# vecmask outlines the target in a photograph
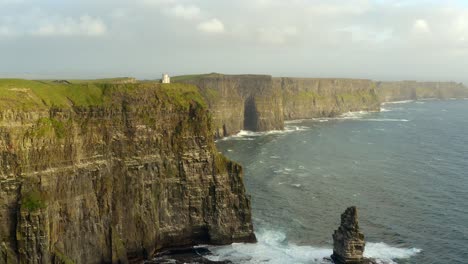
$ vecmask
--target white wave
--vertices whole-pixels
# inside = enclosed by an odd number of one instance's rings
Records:
[[[297,119],[295,120],[290,120],[284,121],[284,124],[298,124],[308,120],[310,119]]]
[[[381,119],[363,119],[361,120],[366,121],[383,122],[408,122],[411,120],[405,119],[395,119],[383,118]]]
[[[336,118],[337,119],[360,119],[364,117],[366,115],[370,114],[370,112],[364,111],[357,111],[355,112],[348,112],[343,114]]]
[[[384,112],[390,112],[393,110],[385,108],[381,108],[381,110],[379,111]]]
[[[285,126],[284,130],[273,130],[262,132],[256,132],[244,130],[242,130],[236,134],[231,136],[220,139],[221,141],[230,140],[254,140],[254,137],[258,137],[268,135],[277,135],[286,134],[299,131],[304,131],[309,129],[309,127],[305,126],[292,126],[286,125],[288,126]]]
[[[285,234],[281,232],[265,230],[256,234],[258,242],[254,244],[236,243],[226,246],[213,246],[208,249],[214,254],[206,257],[212,261],[222,261],[229,260],[236,264],[251,264],[264,263],[273,264],[296,263],[331,263],[323,259],[332,255],[332,249],[330,248],[307,246],[301,246],[288,242]],[[422,250],[414,248],[399,248],[393,247],[384,243],[366,243],[365,257],[371,257],[384,264],[394,264],[396,259],[406,259],[415,255]]]
[[[382,105],[391,104],[397,104],[410,103],[415,101],[413,100],[405,100],[401,101],[396,101],[386,102],[382,103]]]
[[[395,259],[405,259],[414,256],[423,250],[416,248],[399,248],[393,247],[382,242],[378,243],[367,243],[365,249],[364,256],[370,258],[374,258],[379,260],[385,263],[393,264]]]

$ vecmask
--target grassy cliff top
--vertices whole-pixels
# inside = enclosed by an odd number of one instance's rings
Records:
[[[154,82],[137,83],[135,82],[114,83],[115,79],[104,79],[89,81],[71,81],[63,82],[26,80],[22,79],[0,79],[0,110],[14,109],[25,110],[45,110],[51,107],[68,108],[76,106],[102,106],[109,105],[112,101],[113,96],[117,93],[122,93],[135,94],[141,89],[145,89],[154,90],[153,95],[160,95],[165,97],[171,102],[184,107],[188,107],[189,103],[193,101],[204,106],[205,103],[199,92],[197,87],[190,85],[178,83],[172,84],[161,84]]]
[[[271,76],[270,75],[250,74],[229,74],[213,73],[209,73],[207,74],[203,74],[187,75],[175,76],[171,77],[171,82],[178,82],[193,81],[198,79],[207,78],[218,78],[222,77],[233,78],[241,78],[239,77],[246,78],[255,78],[264,77],[271,78]]]

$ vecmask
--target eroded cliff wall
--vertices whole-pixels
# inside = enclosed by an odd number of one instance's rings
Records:
[[[271,76],[265,75],[236,75],[209,74],[205,75],[185,76],[172,79],[176,81],[193,84],[199,87],[210,108],[217,137],[221,137],[234,134],[244,129],[254,131],[280,130],[284,128],[282,97],[280,88],[273,85],[273,80]]]
[[[428,82],[406,81],[399,81],[395,82],[377,82],[377,92],[379,99],[383,102],[396,101],[426,99],[433,98],[438,99],[461,98],[468,97],[468,89],[463,84],[454,82]]]
[[[213,142],[213,134],[207,110],[197,88],[189,85],[127,84],[116,85],[86,84],[78,85],[43,83],[20,80],[0,80],[0,263],[123,263],[151,256],[157,249],[198,243],[221,244],[242,241],[254,241],[249,200],[244,188],[241,167],[218,154]]]
[[[274,88],[282,90],[284,120],[302,119],[334,116],[351,111],[378,111],[380,108],[380,103],[376,93],[374,82],[369,80],[351,79],[324,79],[302,78],[273,78]]]

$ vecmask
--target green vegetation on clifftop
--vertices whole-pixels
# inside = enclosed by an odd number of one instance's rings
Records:
[[[194,101],[202,106],[206,106],[205,101],[199,93],[198,88],[192,85],[179,83],[169,84],[160,84],[155,82],[137,83],[106,83],[105,80],[98,80],[94,82],[86,81],[81,82],[63,83],[48,81],[38,81],[19,79],[0,79],[0,110],[16,109],[21,110],[47,110],[53,107],[65,108],[95,106],[104,106],[112,103],[112,95],[115,93],[132,93],[140,89],[147,89],[154,90],[157,94],[166,95],[170,101],[174,101],[176,104],[188,109],[190,102]]]

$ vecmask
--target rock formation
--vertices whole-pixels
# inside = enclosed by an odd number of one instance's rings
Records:
[[[241,130],[261,131],[280,130],[284,128],[284,122],[281,89],[272,85],[272,77],[267,75],[226,75],[213,73],[212,74],[176,77],[172,80],[193,84],[199,87],[201,92],[208,104],[212,114],[216,135],[218,138],[235,134]]]
[[[430,99],[466,98],[468,97],[468,89],[463,84],[454,82],[428,82],[406,81],[398,81],[394,82],[377,82],[377,93],[381,102],[385,102],[409,100]]]
[[[380,102],[377,96],[375,88],[375,83],[370,80],[352,79],[287,78],[274,78],[274,86],[279,88],[282,92],[283,104],[283,111],[285,120],[304,119],[336,116],[351,111],[380,111]]]
[[[243,184],[242,167],[219,154],[214,144],[212,127],[206,104],[195,86],[183,84],[162,85],[151,83],[129,84],[90,83],[84,84],[67,84],[20,80],[0,80],[0,264],[27,263],[126,263],[148,258],[161,249],[198,244],[223,244],[255,241],[251,220],[250,201]]]
[[[356,264],[365,263],[363,255],[365,246],[364,235],[360,232],[359,227],[357,215],[357,208],[353,206],[346,209],[346,210],[341,216],[341,224],[338,229],[334,231],[333,238],[333,254],[331,257],[334,262],[338,264],[343,264],[347,263]]]

